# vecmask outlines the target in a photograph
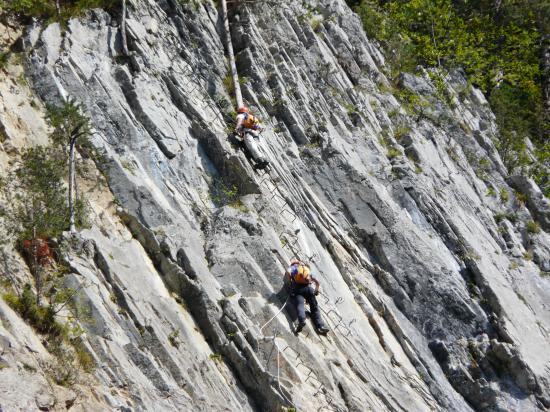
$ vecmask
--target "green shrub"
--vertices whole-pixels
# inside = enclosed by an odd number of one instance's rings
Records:
[[[516,191],[515,190],[514,195],[519,204],[525,205],[529,199],[529,198],[528,194],[519,192],[520,191]]]
[[[509,197],[510,197],[509,193],[505,188],[501,188],[499,192],[500,194],[500,199],[502,203],[506,203],[509,201]]]
[[[223,359],[222,355],[218,353],[214,353],[209,355],[209,359],[210,359],[216,362],[221,362]]]
[[[16,171],[11,184],[16,186],[20,190],[14,193],[9,190],[5,191],[9,198],[13,211],[9,218],[9,224],[20,240],[41,237],[47,238],[60,236],[61,232],[68,229],[69,223],[69,214],[67,202],[65,185],[63,179],[65,172],[65,162],[60,152],[52,148],[36,147],[27,149],[23,152],[21,165]]]
[[[394,131],[394,138],[397,140],[399,140],[409,133],[411,132],[411,128],[407,126],[398,126]]]
[[[507,213],[499,212],[494,215],[494,218],[497,224],[501,222],[505,219],[511,221],[509,222],[513,223],[517,222],[517,215],[512,213]]]
[[[174,330],[169,334],[168,339],[170,344],[177,349],[177,347],[178,349],[180,344],[179,337],[179,330]]]
[[[539,224],[533,220],[530,220],[526,222],[526,228],[527,232],[533,234],[537,234],[541,232],[541,230]]]
[[[48,351],[56,357],[56,363],[50,366],[49,372],[56,383],[65,386],[70,386],[75,383],[78,373],[78,367],[87,372],[92,372],[95,367],[95,361],[86,348],[80,337],[83,331],[80,327],[60,322],[57,318],[57,313],[64,308],[72,309],[73,318],[79,318],[71,299],[76,295],[74,290],[56,285],[47,292],[49,304],[41,304],[39,297],[34,293],[30,284],[26,284],[20,295],[10,291],[4,293],[3,298],[9,306],[13,309],[35,330],[46,337]]]
[[[387,155],[388,159],[393,160],[391,159],[397,158],[402,156],[401,152],[397,149],[393,147],[390,147],[387,152]]]
[[[81,16],[87,10],[95,8],[103,8],[108,9],[119,4],[117,0],[64,0],[59,1],[59,11],[57,9],[55,0],[0,0],[0,9],[3,15],[22,21],[24,23],[28,22],[33,18],[50,21],[58,21],[63,23],[73,17]]]
[[[8,51],[0,51],[0,69],[3,69],[7,67],[9,60],[10,56],[10,52]]]
[[[26,321],[39,333],[49,335],[54,338],[60,337],[64,339],[68,337],[68,328],[64,325],[58,322],[55,317],[55,308],[51,305],[44,306],[37,303],[37,297],[29,284],[26,284],[20,296],[12,292],[6,292],[3,297],[10,307],[20,314],[22,318]]]
[[[522,172],[531,175],[541,187],[546,195],[550,195],[550,143],[547,138],[550,127],[550,115],[545,109],[545,100],[542,86],[543,80],[540,59],[545,46],[542,36],[550,31],[550,21],[547,17],[550,10],[550,3],[540,0],[499,2],[499,8],[485,1],[419,0],[346,0],[361,17],[366,34],[380,41],[386,50],[386,56],[394,74],[404,71],[414,72],[418,66],[431,67],[446,70],[463,67],[468,77],[468,86],[458,92],[464,97],[472,85],[480,88],[488,97],[489,104],[496,116],[500,135],[496,146],[510,173]],[[450,104],[452,100],[442,78],[436,74],[431,74],[437,95]],[[526,136],[535,143],[537,162],[532,162],[527,155]],[[415,110],[414,102],[408,102],[408,111]]]
[[[343,105],[345,109],[348,116],[351,116],[359,112],[356,106],[350,103],[343,103]]]

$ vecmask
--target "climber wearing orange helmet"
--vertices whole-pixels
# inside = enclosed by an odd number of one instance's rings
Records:
[[[238,108],[237,115],[236,133],[242,137],[247,148],[256,163],[257,168],[265,168],[269,163],[262,154],[258,146],[261,131],[263,131],[263,128],[257,118],[251,114],[248,108],[244,106]]]
[[[306,323],[305,302],[309,303],[311,316],[316,329],[319,334],[326,334],[329,330],[325,325],[322,319],[321,314],[316,297],[319,293],[320,283],[311,272],[310,268],[303,262],[297,259],[292,259],[289,267],[284,275],[290,280],[290,295],[296,308],[298,315],[298,324],[295,331],[298,333],[303,329]],[[315,290],[310,286],[315,283]]]

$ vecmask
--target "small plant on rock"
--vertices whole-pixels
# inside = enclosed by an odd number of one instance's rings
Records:
[[[215,362],[222,362],[223,359],[221,354],[217,353],[214,353],[209,355],[209,359],[213,360]]]
[[[179,330],[174,329],[169,335],[168,338],[170,344],[177,349],[177,347],[178,349],[180,344],[179,337]]]
[[[496,192],[494,188],[491,185],[487,190],[486,195],[491,197],[495,197],[496,196]]]
[[[528,233],[535,234],[539,234],[541,231],[539,224],[533,220],[528,220],[530,221],[527,221],[525,226]]]
[[[388,159],[393,160],[391,159],[397,158],[402,156],[401,152],[396,148],[394,147],[390,147],[387,152],[387,155]]]
[[[509,200],[510,196],[508,192],[505,188],[501,188],[499,194],[500,192],[500,199],[502,203],[507,203]]]

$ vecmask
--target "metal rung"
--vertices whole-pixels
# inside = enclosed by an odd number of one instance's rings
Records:
[[[351,330],[344,325],[345,324],[340,323],[334,328],[336,329],[340,328],[338,327],[345,329],[346,333],[347,332],[344,336],[346,337],[350,336],[351,332]]]
[[[334,313],[338,318],[338,323],[342,322],[343,318],[333,309],[331,309],[327,312],[326,316],[330,318],[330,313]]]
[[[290,211],[285,208],[283,208],[280,212],[279,214],[282,215],[284,211],[285,212],[289,213],[292,217],[292,221],[290,222],[294,222],[297,218],[297,215],[294,213]]]
[[[310,374],[306,377],[305,382],[306,382],[310,379],[314,380],[320,383],[323,383],[315,376]]]
[[[325,387],[323,383],[321,383],[319,387],[318,387],[316,392],[315,392],[313,396],[316,397],[318,394],[326,392],[324,391]]]

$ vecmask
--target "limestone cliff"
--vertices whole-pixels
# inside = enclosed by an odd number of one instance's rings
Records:
[[[27,26],[20,41],[27,84],[17,83],[19,68],[4,72],[0,86],[2,144],[0,160],[5,172],[22,147],[44,142],[48,133],[42,117],[44,104],[54,104],[70,96],[83,103],[94,127],[93,144],[103,155],[93,163],[87,185],[93,225],[72,238],[67,235],[70,284],[81,290],[77,300],[91,311],[91,319],[82,322],[85,344],[98,367],[70,389],[52,385],[42,364],[50,357],[40,337],[0,299],[0,409],[5,411],[33,409],[227,411],[247,410],[360,411],[529,411],[550,409],[550,205],[533,182],[519,176],[508,176],[493,143],[498,130],[482,92],[470,87],[459,69],[446,78],[444,93],[425,76],[402,74],[393,86],[380,48],[365,36],[360,22],[343,0],[242,3],[231,14],[232,35],[244,99],[267,126],[261,144],[273,167],[256,172],[239,144],[228,135],[232,122],[221,16],[213,1],[194,2],[129,0],[126,24],[128,55],[123,52],[119,15],[98,9],[68,23]],[[308,260],[324,286],[320,302],[331,331],[327,338],[318,336],[309,324],[301,335],[293,335],[294,313],[290,305],[268,323],[286,301],[281,275],[293,255]],[[20,256],[8,247],[4,252],[3,275],[22,285],[29,278]],[[540,234],[526,230],[530,220],[538,222]],[[516,219],[496,218],[512,213]]]

